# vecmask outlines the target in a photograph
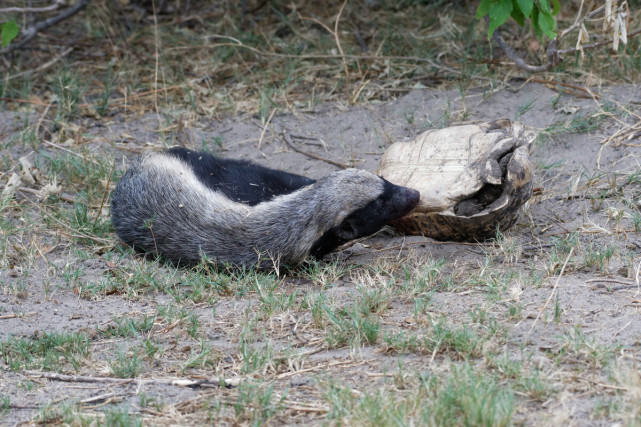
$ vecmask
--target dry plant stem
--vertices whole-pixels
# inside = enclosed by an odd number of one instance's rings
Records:
[[[288,146],[293,150],[298,153],[317,160],[320,160],[333,165],[339,167],[343,169],[347,169],[351,167],[346,164],[331,160],[303,150],[298,149],[293,143],[290,135],[288,131],[284,130],[283,129],[282,134],[283,138]]]
[[[529,72],[538,72],[547,71],[555,65],[556,44],[556,40],[552,40],[548,46],[547,51],[548,62],[545,64],[537,66],[531,65],[525,62],[504,40],[500,35],[498,31],[495,31],[492,36],[494,40],[508,57],[513,61],[517,67]]]
[[[257,148],[260,150],[261,149],[264,136],[265,133],[277,109],[273,109],[271,112],[269,117],[266,122],[264,126],[262,126],[262,130],[259,139]]]
[[[59,199],[68,203],[74,203],[77,201],[73,197],[66,194],[62,194],[58,196]],[[33,194],[39,194],[39,190],[31,189],[33,188],[23,187],[19,187],[18,190],[22,192],[25,192]]]
[[[155,5],[155,1],[152,0],[153,13],[154,25],[155,50],[155,54],[154,61],[155,59],[154,80],[154,103],[155,109],[158,119],[159,124],[161,124],[160,114],[159,111],[157,99],[158,87],[158,78],[159,56],[159,45],[158,30],[157,15]]]
[[[68,153],[76,156],[82,159],[86,162],[88,160],[97,165],[99,165],[99,164],[96,160],[92,159],[87,159],[86,156],[81,155],[73,151],[49,141],[45,140],[41,141],[45,143],[47,143],[46,144],[56,148],[64,151]]]
[[[595,98],[600,99],[601,95],[594,93],[587,88],[572,84],[555,81],[551,80],[547,80],[534,78],[528,78],[526,82],[533,82],[543,84],[553,89],[558,86],[566,87],[572,89],[582,92],[588,95],[581,95],[583,94],[569,93],[574,96],[583,97],[587,99],[591,99]]]
[[[180,50],[204,49],[222,47],[238,47],[246,49],[258,55],[263,56],[288,59],[293,58],[301,60],[310,59],[337,59],[370,60],[390,60],[409,61],[425,63],[438,70],[449,72],[453,74],[460,75],[464,74],[463,70],[458,70],[438,64],[428,58],[411,56],[389,56],[367,55],[354,55],[348,54],[342,55],[299,55],[268,52],[246,45],[236,39],[236,43],[220,43],[208,45],[192,46],[168,48],[166,51]],[[494,82],[496,79],[488,77],[475,75],[471,75],[472,79],[485,80]],[[216,38],[231,39],[230,37],[218,35],[212,35],[211,38]],[[315,19],[309,18],[305,18],[311,20],[326,28],[327,27]]]
[[[86,7],[92,0],[80,0],[75,5],[65,10],[53,17],[37,23],[36,24],[21,31],[23,37],[18,43],[12,43],[6,47],[0,49],[0,55],[5,54],[14,50],[22,48],[25,45],[32,39],[33,39],[38,32],[44,29],[52,26],[74,15]]]
[[[54,58],[44,64],[40,66],[35,69],[29,70],[24,71],[7,77],[6,80],[11,80],[20,77],[40,72],[45,70],[49,68],[73,51],[74,47],[69,47],[61,53]]]
[[[53,11],[57,9],[62,5],[66,4],[65,0],[55,0],[51,5],[43,7],[11,7],[0,9],[0,14],[17,13],[41,13]]]
[[[17,318],[20,317],[24,317],[29,316],[36,315],[39,313],[37,312],[29,312],[25,313],[13,313],[5,315],[0,316],[0,320]]]
[[[586,280],[586,283],[593,283],[598,282],[609,283],[613,283],[629,285],[635,285],[634,281],[619,279],[598,278],[594,278],[596,279],[592,279]]]
[[[335,38],[337,47],[341,56],[345,73],[345,92],[348,102],[352,103],[349,94],[349,72],[347,64],[343,50],[340,41],[338,31],[338,27],[341,15],[348,0],[345,0],[342,5],[339,11],[335,21],[334,29],[333,34]]]
[[[564,263],[550,295],[536,317],[527,335],[526,342],[531,334],[537,322],[541,315],[545,310],[552,298],[556,293],[556,292],[560,279],[562,276],[569,260],[573,253],[574,248],[572,247]]]
[[[170,385],[182,387],[201,387],[214,386],[218,387],[222,386],[221,380],[216,378],[192,380],[180,379],[145,379],[100,377],[77,375],[69,375],[50,372],[45,372],[26,370],[22,372],[29,376],[43,378],[60,381],[67,382],[96,383],[113,383],[122,384],[135,382],[136,383]],[[222,380],[226,386],[236,386],[241,382],[240,378],[231,378]]]
[[[612,39],[599,42],[582,46],[583,49],[591,49],[605,45],[612,44]],[[557,50],[557,55],[562,55],[575,52],[578,50],[575,48],[567,48],[569,49]],[[628,39],[641,33],[641,28],[628,34]]]
[[[115,162],[113,162],[107,182],[105,186],[105,189],[102,196],[100,206],[97,212],[93,223],[94,227],[100,217],[105,202],[108,194],[111,181],[115,167]]]

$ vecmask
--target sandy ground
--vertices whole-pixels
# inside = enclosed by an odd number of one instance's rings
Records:
[[[628,216],[616,212],[631,210],[621,200],[639,200],[640,184],[627,184],[629,174],[640,170],[641,143],[638,137],[621,144],[602,144],[631,118],[625,111],[640,112],[641,90],[634,86],[601,88],[599,101],[559,93],[541,85],[516,83],[500,90],[471,90],[462,100],[459,91],[415,90],[391,102],[349,107],[336,105],[294,106],[295,113],[275,115],[264,131],[257,118],[246,115],[220,119],[203,119],[189,125],[193,146],[214,151],[222,156],[251,159],[262,164],[317,178],[338,169],[330,164],[298,154],[287,147],[279,132],[286,128],[300,148],[323,157],[375,172],[384,149],[394,141],[411,139],[423,130],[452,123],[493,120],[503,118],[517,119],[540,131],[554,126],[553,135],[538,140],[532,151],[537,193],[526,206],[517,225],[505,234],[522,248],[516,260],[510,263],[497,247],[443,244],[421,237],[404,237],[389,229],[334,256],[355,264],[375,264],[410,255],[445,259],[449,269],[464,268],[471,274],[482,269],[489,254],[494,256],[496,270],[516,271],[524,277],[541,277],[538,285],[508,284],[511,299],[522,303],[522,316],[510,323],[509,341],[516,347],[529,348],[531,360],[543,367],[550,363],[546,355],[560,346],[560,330],[569,326],[581,328],[583,334],[601,345],[615,345],[628,363],[641,363],[641,290],[636,286],[621,286],[622,282],[634,284],[641,254],[641,239]],[[0,340],[6,340],[9,336],[32,337],[48,331],[87,331],[90,335],[109,324],[114,317],[152,312],[160,305],[173,303],[171,295],[153,291],[136,298],[118,292],[96,299],[79,296],[60,274],[69,264],[83,272],[77,281],[84,284],[100,280],[110,272],[138,262],[131,259],[108,260],[100,254],[90,259],[78,259],[72,243],[66,242],[44,256],[37,256],[28,271],[19,268],[0,271]],[[0,360],[0,391],[12,401],[1,423],[10,425],[34,419],[42,403],[59,402],[70,396],[82,400],[108,392],[126,402],[134,402],[141,389],[149,395],[160,396],[165,404],[180,404],[212,391],[137,381],[105,384],[50,381],[9,370],[6,360]],[[149,113],[136,117],[117,116],[99,121],[87,118],[78,121],[90,141],[86,150],[106,151],[116,157],[120,169],[137,153],[163,148],[172,138],[161,141],[158,115]],[[582,373],[591,392],[558,393],[542,404],[526,399],[517,406],[515,421],[562,422],[578,425],[599,424],[606,421],[591,416],[602,389],[595,390],[594,382],[606,381],[605,371],[599,370],[593,378],[589,372]],[[220,354],[232,354],[237,346],[238,314],[257,300],[256,295],[242,297],[222,296],[213,304],[196,304],[192,309],[198,315],[208,343]],[[394,366],[399,356],[374,346],[364,346],[356,356],[347,348],[314,352],[306,361],[311,365],[342,361],[360,361],[339,372],[327,367],[326,372],[359,385],[360,380],[373,381],[366,373]],[[589,248],[616,248],[605,268],[585,268],[576,260],[562,275],[549,273],[551,245],[577,231],[577,260]],[[452,319],[463,317],[477,304],[486,304],[487,298],[468,282],[467,292],[443,290],[432,294],[431,315]],[[92,367],[81,366],[79,375],[109,375],[110,341],[106,341],[93,351]],[[314,376],[303,374],[276,380],[290,387],[289,398],[304,397]],[[392,298],[384,322],[401,323],[411,315],[411,306]],[[313,293],[316,286],[310,279],[294,278],[282,284],[287,292]],[[345,276],[327,291],[348,299],[355,288],[355,281]],[[21,124],[11,113],[2,113],[4,142],[9,141]],[[601,114],[600,126],[585,132],[572,128],[573,123]],[[197,342],[183,335],[175,337],[173,348],[188,352]],[[429,363],[430,355],[411,354],[403,356],[408,367]],[[556,303],[563,311],[561,324],[549,321],[551,308]],[[15,143],[8,151],[13,160],[30,150]],[[534,323],[553,289],[557,296],[542,317]],[[151,369],[140,378],[163,377],[163,373]],[[287,336],[286,315],[275,319]],[[300,423],[314,419],[312,412],[295,419]],[[605,283],[589,280],[606,278],[620,281]],[[430,363],[448,363],[440,355]],[[54,155],[57,149],[43,146],[43,150]],[[23,316],[2,318],[11,313],[27,313]],[[609,187],[612,193],[595,201]],[[218,396],[225,396],[233,391],[221,389]],[[36,384],[31,389],[23,386],[28,380]]]

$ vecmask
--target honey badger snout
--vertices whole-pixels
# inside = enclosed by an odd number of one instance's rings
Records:
[[[410,188],[396,185],[386,181],[386,186],[389,185],[394,188],[387,193],[392,195],[389,205],[391,205],[389,221],[400,218],[408,214],[417,207],[420,199],[420,192]]]
[[[398,219],[410,213],[419,204],[420,193],[413,189],[393,184],[386,180],[381,178],[384,182],[382,194],[364,207],[356,211],[346,218],[341,225],[330,231],[337,237],[340,244],[350,240],[371,235],[378,231],[385,225],[391,221]]]

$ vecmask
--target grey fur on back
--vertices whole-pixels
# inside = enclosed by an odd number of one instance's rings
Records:
[[[349,215],[378,197],[383,192],[383,180],[370,172],[354,169],[349,169],[333,173],[311,185],[290,194],[280,196],[252,207],[231,200],[222,194],[212,190],[199,181],[189,166],[175,157],[162,153],[153,153],[142,158],[125,173],[118,184],[112,199],[112,220],[118,236],[126,243],[175,262],[186,263],[199,262],[203,253],[212,261],[249,266],[258,264],[266,268],[274,262],[290,265],[298,264],[307,256],[312,246],[325,232],[338,225]]]

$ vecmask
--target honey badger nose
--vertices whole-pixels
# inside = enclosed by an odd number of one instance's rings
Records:
[[[405,201],[405,207],[404,212],[399,215],[403,216],[411,212],[418,205],[420,198],[420,192],[414,189],[409,188],[405,187],[398,187],[402,189],[401,196]]]
[[[420,191],[386,182],[385,185],[387,194],[391,194],[393,196],[389,199],[390,211],[390,220],[397,219],[402,217],[408,214],[418,205],[420,197]]]

